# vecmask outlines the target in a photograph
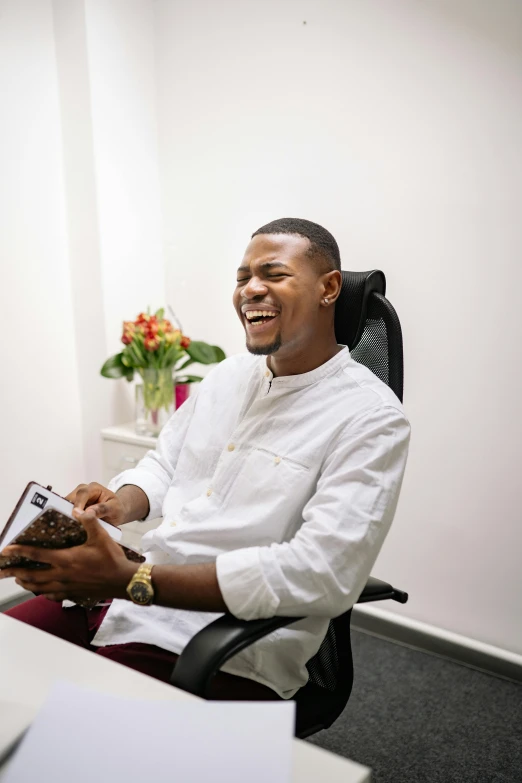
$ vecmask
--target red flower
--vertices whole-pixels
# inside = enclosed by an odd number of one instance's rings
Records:
[[[147,325],[147,338],[155,338],[157,335],[160,327],[156,319],[153,316],[154,320],[151,318]]]
[[[185,349],[188,348],[191,342],[190,338],[184,335],[183,335],[180,342],[180,346]]]
[[[158,349],[160,342],[157,337],[146,337],[144,341],[144,346],[147,351],[152,352],[156,351]]]
[[[147,324],[151,317],[147,314],[143,313],[140,313],[137,318],[135,322],[136,325]]]

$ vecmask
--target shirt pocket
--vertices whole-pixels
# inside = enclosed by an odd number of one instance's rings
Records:
[[[290,458],[273,452],[264,448],[255,448],[246,455],[223,501],[223,511],[227,511],[227,521],[249,528],[249,541],[252,545],[285,540],[297,518],[301,518],[303,508],[311,494],[315,481],[313,472],[309,467]]]

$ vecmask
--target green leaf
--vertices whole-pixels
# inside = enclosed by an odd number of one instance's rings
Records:
[[[176,379],[176,384],[193,383],[200,382],[204,379],[200,376],[186,375],[184,375]]]
[[[180,365],[177,369],[179,371],[185,368],[194,363],[195,363],[193,359],[189,358],[187,360]]]
[[[226,354],[225,353],[220,347],[216,346],[211,346],[214,350],[216,354],[216,357],[215,362],[218,363],[222,361],[226,358]]]
[[[134,374],[133,368],[127,367],[122,363],[122,354],[119,353],[106,360],[101,369],[100,372],[103,377],[114,379],[124,377],[128,378],[130,372],[132,378]]]
[[[163,320],[164,316],[164,308],[161,308],[156,311],[155,315],[158,320]]]
[[[211,346],[204,342],[196,341],[192,341],[186,350],[187,353],[194,362],[202,364],[212,364],[221,361],[218,351],[222,353],[221,349],[216,349],[216,346]]]

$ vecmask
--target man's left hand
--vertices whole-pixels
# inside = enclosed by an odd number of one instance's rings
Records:
[[[26,589],[55,601],[72,600],[86,598],[99,600],[113,598],[127,598],[125,588],[138,567],[136,563],[128,561],[122,549],[98,523],[92,511],[80,511],[76,509],[72,513],[84,526],[88,537],[85,544],[67,549],[55,550],[23,545],[11,545],[2,550],[2,555],[25,557],[35,561],[47,563],[50,567],[46,569],[26,569],[22,567],[10,568],[0,571],[0,579],[13,576],[17,584]]]

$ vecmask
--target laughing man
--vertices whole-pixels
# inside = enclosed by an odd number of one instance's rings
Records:
[[[352,359],[347,347],[336,343],[333,312],[341,287],[339,247],[331,234],[319,225],[302,219],[279,219],[255,231],[239,267],[233,303],[246,335],[248,353],[231,357],[216,366],[162,430],[156,449],[149,452],[135,468],[121,473],[105,488],[98,484],[79,485],[68,497],[88,532],[88,543],[69,550],[53,551],[11,546],[6,552],[49,562],[50,569],[38,572],[18,569],[3,573],[39,596],[16,607],[7,614],[167,682],[178,656],[193,635],[224,611],[246,620],[282,615],[307,617],[264,638],[229,660],[213,680],[212,698],[255,699],[289,699],[308,681],[307,663],[318,651],[331,619],[347,611],[359,597],[393,519],[407,457],[409,425],[394,393],[365,367]],[[126,559],[119,545],[96,523],[95,516],[119,526],[132,521],[162,518],[161,524],[142,538],[148,564],[140,567]],[[77,605],[62,609],[61,600],[87,597],[113,600],[88,611]]]

